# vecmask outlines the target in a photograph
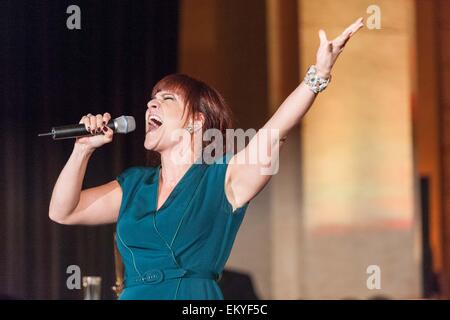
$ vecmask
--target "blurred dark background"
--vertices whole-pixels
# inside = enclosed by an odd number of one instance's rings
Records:
[[[126,137],[117,135],[114,142],[96,151],[89,164],[84,187],[89,187],[110,181],[126,167],[145,164],[145,150],[143,146],[143,127],[146,104],[150,97],[152,86],[165,75],[177,71],[178,0],[149,1],[43,1],[1,0],[0,5],[0,83],[1,97],[0,120],[2,133],[0,137],[2,149],[0,183],[1,220],[0,225],[0,291],[16,298],[33,299],[82,299],[82,290],[67,290],[66,285],[66,268],[70,265],[80,265],[82,275],[101,275],[103,279],[103,295],[106,300],[114,297],[110,288],[114,283],[113,226],[90,227],[62,226],[50,221],[47,215],[53,185],[73,149],[73,140],[52,141],[50,137],[38,138],[37,133],[46,132],[53,126],[78,123],[83,114],[110,112],[113,118],[122,115],[136,116],[137,130]],[[66,20],[71,14],[66,13],[67,6],[77,4],[81,9],[81,30],[68,30]]]

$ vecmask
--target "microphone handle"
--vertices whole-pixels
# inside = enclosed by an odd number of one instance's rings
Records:
[[[85,136],[93,136],[96,134],[91,134],[86,128],[84,124],[80,124],[76,125],[68,125],[64,126],[52,127],[52,129],[51,133],[54,140],[59,140],[64,139],[75,138]],[[106,126],[110,128],[114,131],[116,130],[116,125],[115,121],[111,121],[113,122],[109,122]]]

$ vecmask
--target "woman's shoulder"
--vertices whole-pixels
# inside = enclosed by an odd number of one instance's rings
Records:
[[[214,181],[214,179],[218,179],[222,181],[224,180],[228,165],[229,162],[233,155],[232,153],[226,153],[219,156],[214,157],[214,159],[210,161],[206,161],[207,165],[208,163],[208,168],[207,172],[209,177],[211,177]]]
[[[213,165],[227,165],[234,154],[232,152],[228,152],[217,156],[209,158],[205,158],[205,162],[208,164]]]
[[[132,166],[123,170],[116,178],[121,184],[125,182],[126,181],[135,181],[140,180],[143,178],[151,177],[154,173],[156,171],[157,167],[144,166]]]

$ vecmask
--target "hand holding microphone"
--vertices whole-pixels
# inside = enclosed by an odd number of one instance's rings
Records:
[[[81,145],[90,149],[94,149],[112,141],[114,133],[123,133],[125,134],[134,131],[136,127],[135,119],[130,116],[122,116],[110,121],[112,116],[108,113],[93,115],[89,113],[88,115],[82,117],[78,125],[70,125],[57,127],[53,127],[51,132],[43,134],[39,134],[39,136],[44,136],[51,135],[54,140],[73,138],[76,138],[75,146]]]
[[[89,114],[82,117],[79,124],[84,124],[86,131],[90,133],[92,136],[78,137],[77,136],[75,144],[82,145],[89,148],[94,149],[112,141],[114,132],[111,128],[107,125],[111,118],[111,115],[108,113],[93,115],[89,113]]]

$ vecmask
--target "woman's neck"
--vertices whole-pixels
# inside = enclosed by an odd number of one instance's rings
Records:
[[[170,156],[165,156],[161,154],[161,172],[160,183],[163,183],[167,187],[174,187],[183,176],[193,163],[190,162],[182,161],[179,159],[174,159]]]
[[[184,152],[177,152],[176,154],[172,152],[161,152],[161,181],[167,187],[174,187],[196,160],[192,151],[187,150]]]

